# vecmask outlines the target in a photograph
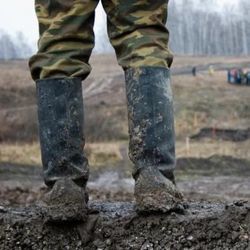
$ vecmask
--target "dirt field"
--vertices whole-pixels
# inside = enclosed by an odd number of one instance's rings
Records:
[[[127,115],[122,70],[116,65],[114,56],[105,55],[92,58],[93,71],[84,83],[85,117],[85,127],[87,138],[86,152],[91,166],[91,174],[88,187],[91,201],[89,221],[82,225],[72,225],[71,231],[66,228],[47,227],[42,224],[42,212],[36,204],[46,191],[41,174],[41,164],[37,132],[35,87],[29,75],[25,61],[0,62],[0,240],[0,249],[250,249],[250,133],[250,87],[228,85],[226,71],[199,72],[195,78],[190,74],[172,76],[174,95],[177,156],[178,157],[176,173],[178,186],[184,193],[187,207],[181,214],[136,216],[133,206],[133,181],[131,177],[131,164],[127,155],[128,140],[127,129]],[[250,58],[233,58],[177,57],[172,70],[194,66],[222,63],[239,64],[250,62]]]

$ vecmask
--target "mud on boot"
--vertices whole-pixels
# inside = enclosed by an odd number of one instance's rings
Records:
[[[87,217],[87,205],[88,197],[85,188],[81,187],[76,184],[70,179],[65,178],[56,181],[53,187],[45,196],[43,200],[43,206],[44,210],[45,222],[49,222],[60,223],[69,222],[86,221]]]
[[[182,210],[183,208],[182,204],[183,198],[182,194],[171,181],[161,174],[157,168],[153,166],[148,166],[147,168],[143,168],[139,170],[139,174],[135,178],[135,192],[134,192],[136,203],[136,209],[138,213],[147,213],[154,212],[169,213],[167,212]]]
[[[182,194],[177,189],[175,185],[174,174],[175,162],[175,138],[174,127],[173,104],[172,92],[170,82],[170,70],[163,67],[148,67],[130,68],[125,71],[126,85],[126,89],[128,108],[129,134],[130,139],[129,146],[129,156],[134,165],[135,195],[137,210],[143,212],[168,212],[172,210],[179,209],[179,204],[182,199]]]
[[[83,129],[84,116],[83,107],[82,86],[80,78],[52,78],[50,79],[44,79],[36,81],[37,91],[38,111],[39,129],[44,181],[52,189],[46,196],[45,202],[47,221],[60,221],[85,220],[86,214],[86,196],[85,189],[89,174],[88,161],[83,152],[85,141]]]

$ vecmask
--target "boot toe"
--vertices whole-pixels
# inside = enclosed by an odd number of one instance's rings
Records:
[[[136,210],[140,213],[159,212],[164,213],[168,213],[172,211],[177,211],[182,207],[183,195],[172,182],[160,174],[155,172],[154,175],[142,173],[136,181],[135,188]]]
[[[85,221],[87,217],[87,213],[86,194],[84,188],[77,186],[72,180],[68,179],[63,179],[57,181],[50,192],[45,196],[44,202],[45,212],[44,216],[45,218],[45,222],[51,222],[58,223],[78,221]]]

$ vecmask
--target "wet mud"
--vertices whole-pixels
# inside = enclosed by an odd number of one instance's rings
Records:
[[[43,224],[43,212],[40,207],[33,206],[20,209],[11,209],[0,207],[0,249],[93,249],[249,249],[250,225],[250,204],[246,202],[236,202],[232,204],[214,203],[190,203],[183,214],[174,213],[166,214],[137,215],[134,208],[134,204],[122,202],[116,203],[102,203],[92,202],[89,206],[90,208],[87,222],[80,224]]]
[[[250,139],[250,128],[246,129],[229,129],[211,128],[203,128],[196,134],[191,136],[190,139],[196,140],[200,140],[204,138],[210,138],[218,140],[223,140],[227,141],[240,142]]]

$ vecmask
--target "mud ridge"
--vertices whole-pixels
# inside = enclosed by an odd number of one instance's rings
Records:
[[[250,128],[246,129],[229,129],[211,128],[203,128],[196,134],[191,136],[190,139],[196,140],[200,140],[204,138],[210,138],[220,140],[230,141],[237,142],[241,142],[250,139]]]
[[[37,206],[15,209],[0,207],[0,249],[92,249],[249,249],[250,241],[250,204],[246,202],[237,202],[230,204],[202,202],[204,203],[190,203],[184,214],[178,214],[174,213],[167,215],[137,215],[135,211],[133,203],[103,203],[91,202],[88,221],[82,224],[62,225],[49,225],[43,223],[43,213],[40,207]]]

